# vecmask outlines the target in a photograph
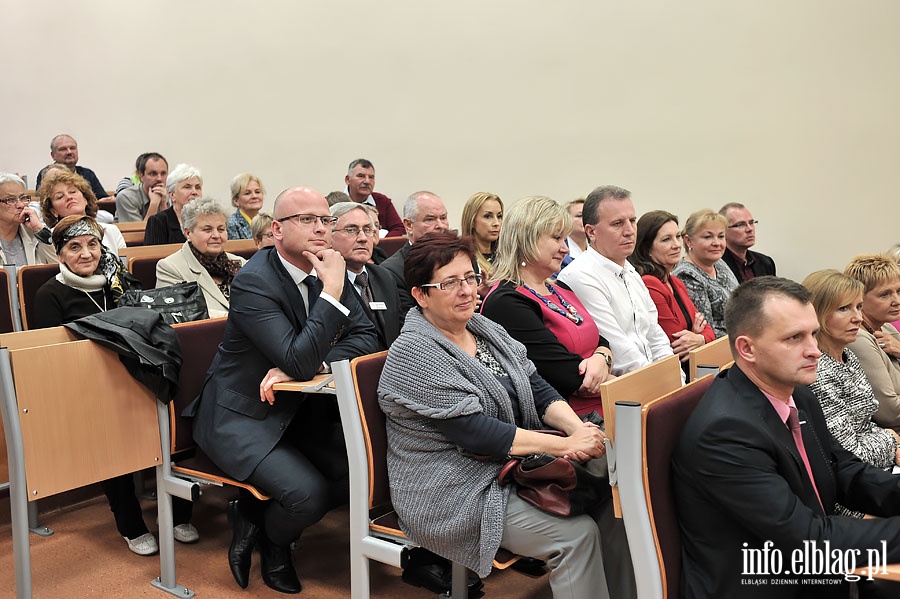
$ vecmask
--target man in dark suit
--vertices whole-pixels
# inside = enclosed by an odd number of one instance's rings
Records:
[[[865,566],[871,550],[890,563],[900,561],[900,518],[890,517],[900,513],[900,479],[862,462],[836,443],[829,432],[819,404],[806,386],[815,380],[819,351],[815,336],[819,325],[806,288],[785,279],[768,276],[745,282],[730,296],[725,315],[735,365],[718,376],[687,422],[673,457],[673,485],[682,535],[683,562],[682,593],[687,598],[782,597],[847,597],[848,590],[842,575],[848,568],[846,557],[853,554],[857,566]],[[886,519],[859,520],[835,515],[835,503]],[[827,572],[838,549],[846,561]],[[816,550],[828,557],[816,561],[811,557]]]
[[[325,369],[325,363],[383,350],[376,332],[346,280],[343,257],[331,248],[332,221],[325,198],[312,189],[299,187],[283,191],[275,201],[272,230],[276,246],[259,250],[234,278],[231,289],[229,314],[223,341],[207,375],[203,391],[185,413],[194,416],[193,433],[198,445],[227,475],[252,484],[273,500],[261,503],[245,492],[230,512],[234,519],[234,538],[229,549],[229,563],[238,585],[247,588],[252,547],[259,542],[264,583],[279,592],[296,593],[300,590],[289,547],[307,527],[318,521],[331,507],[346,500],[346,454],[336,407],[316,396],[275,396],[272,387],[276,382],[293,379],[306,380]]]
[[[390,271],[395,277],[401,286],[401,312],[404,317],[407,311],[416,304],[408,290],[405,283],[404,268],[406,255],[417,239],[430,232],[444,232],[449,230],[448,214],[445,205],[437,195],[427,191],[418,191],[408,197],[403,206],[403,222],[409,242],[380,265]]]
[[[388,348],[399,334],[402,321],[400,310],[400,291],[399,284],[391,273],[371,263],[375,237],[379,232],[365,205],[352,202],[342,202],[331,206],[330,210],[333,217],[337,218],[333,231],[332,245],[342,255],[346,263],[348,278],[359,297],[364,310],[378,330],[382,343]]]
[[[776,275],[776,267],[773,259],[767,255],[748,249],[755,245],[756,221],[750,212],[743,204],[732,202],[724,205],[718,212],[726,218],[726,251],[722,257],[740,283],[757,276]]]

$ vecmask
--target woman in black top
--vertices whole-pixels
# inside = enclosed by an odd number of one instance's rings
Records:
[[[115,308],[118,300],[130,285],[130,279],[119,260],[102,246],[103,230],[90,216],[74,215],[63,218],[54,228],[52,238],[60,264],[60,273],[37,290],[35,301],[35,328],[54,327],[87,316]],[[158,551],[157,540],[144,523],[139,502],[135,494],[132,473],[104,481],[102,485],[114,516],[119,533],[124,537],[130,550],[140,555],[151,555]],[[173,498],[175,539],[184,542],[196,542],[199,537],[195,527],[190,523],[192,503],[179,498]]]
[[[182,209],[189,201],[202,196],[202,175],[199,169],[191,165],[181,163],[177,165],[169,174],[166,181],[166,189],[171,207],[159,212],[148,219],[145,229],[144,245],[155,245],[181,243],[186,241],[182,224]]]

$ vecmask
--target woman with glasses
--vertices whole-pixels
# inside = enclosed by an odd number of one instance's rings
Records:
[[[202,175],[199,169],[191,165],[180,163],[168,175],[166,181],[166,191],[169,197],[170,207],[151,216],[147,220],[145,230],[144,245],[152,245],[182,243],[186,241],[182,224],[182,214],[184,206],[193,199],[201,197],[203,184]]]
[[[474,312],[480,276],[472,268],[476,253],[469,240],[444,233],[429,233],[416,240],[405,257],[404,276],[418,307],[409,310],[402,332],[390,349],[379,384],[379,404],[386,415],[388,442],[387,462],[393,503],[404,531],[419,545],[485,576],[491,571],[493,557],[501,545],[514,553],[546,560],[551,570],[549,580],[554,597],[607,597],[606,576],[601,562],[600,529],[588,515],[562,518],[544,513],[498,483],[497,476],[507,456],[542,453],[584,460],[604,456],[603,434],[598,426],[582,422],[563,398],[538,375],[523,346],[509,336],[501,326]],[[557,428],[563,436],[547,435],[533,429]],[[422,476],[425,464],[434,476]]]
[[[671,272],[685,284],[691,300],[714,330],[717,338],[726,335],[724,313],[726,301],[733,290],[738,286],[738,282],[731,270],[722,258],[726,248],[726,221],[725,217],[707,208],[689,215],[682,234],[687,255]]]
[[[503,326],[512,337],[524,345],[539,374],[566,399],[577,414],[585,414],[595,410],[602,415],[600,384],[611,378],[612,352],[590,315],[572,291],[550,284],[549,278],[560,270],[562,261],[569,251],[566,240],[573,223],[569,212],[549,197],[528,197],[516,202],[509,210],[498,241],[499,251],[491,286],[480,308],[480,313]]]
[[[0,246],[0,257],[4,264],[13,264],[19,267],[32,264],[51,263],[55,261],[42,250],[40,246],[45,245],[35,236],[46,228],[34,208],[29,205],[31,198],[26,192],[26,185],[20,177],[11,173],[0,173]],[[43,234],[49,243],[49,230]]]
[[[251,239],[253,234],[251,227],[253,219],[258,215],[263,206],[265,194],[265,189],[260,179],[250,173],[241,173],[234,178],[231,184],[232,204],[236,209],[228,219],[227,227],[228,237],[232,239]]]
[[[274,236],[272,229],[273,218],[269,213],[263,212],[259,212],[253,219],[251,223],[251,233],[258,249],[274,246]]]
[[[223,209],[213,198],[197,198],[186,204],[182,211],[183,230],[187,240],[180,250],[158,262],[156,268],[157,288],[186,281],[196,281],[203,292],[210,318],[228,315],[231,281],[246,261],[243,257],[224,252],[224,246],[227,240],[226,217]]]
[[[628,259],[640,274],[657,308],[659,324],[669,338],[673,351],[682,361],[683,368],[687,367],[689,351],[716,339],[715,332],[707,322],[703,314],[696,309],[684,284],[671,272],[681,260],[682,239],[677,217],[669,212],[656,210],[646,213],[638,220],[634,252]]]

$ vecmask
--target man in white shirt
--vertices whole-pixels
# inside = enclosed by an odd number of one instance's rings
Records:
[[[583,207],[584,228],[589,242],[587,250],[576,260],[560,272],[559,281],[574,291],[595,321],[602,335],[608,340],[615,359],[613,375],[622,375],[665,357],[673,355],[667,336],[658,323],[657,310],[640,276],[627,259],[634,251],[636,232],[636,215],[629,191],[615,186],[602,186],[593,190],[587,197]]]

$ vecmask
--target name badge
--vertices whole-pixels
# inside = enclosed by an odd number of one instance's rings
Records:
[[[374,302],[369,302],[369,306],[371,310],[387,310],[387,306],[384,302],[376,301],[372,301]]]

